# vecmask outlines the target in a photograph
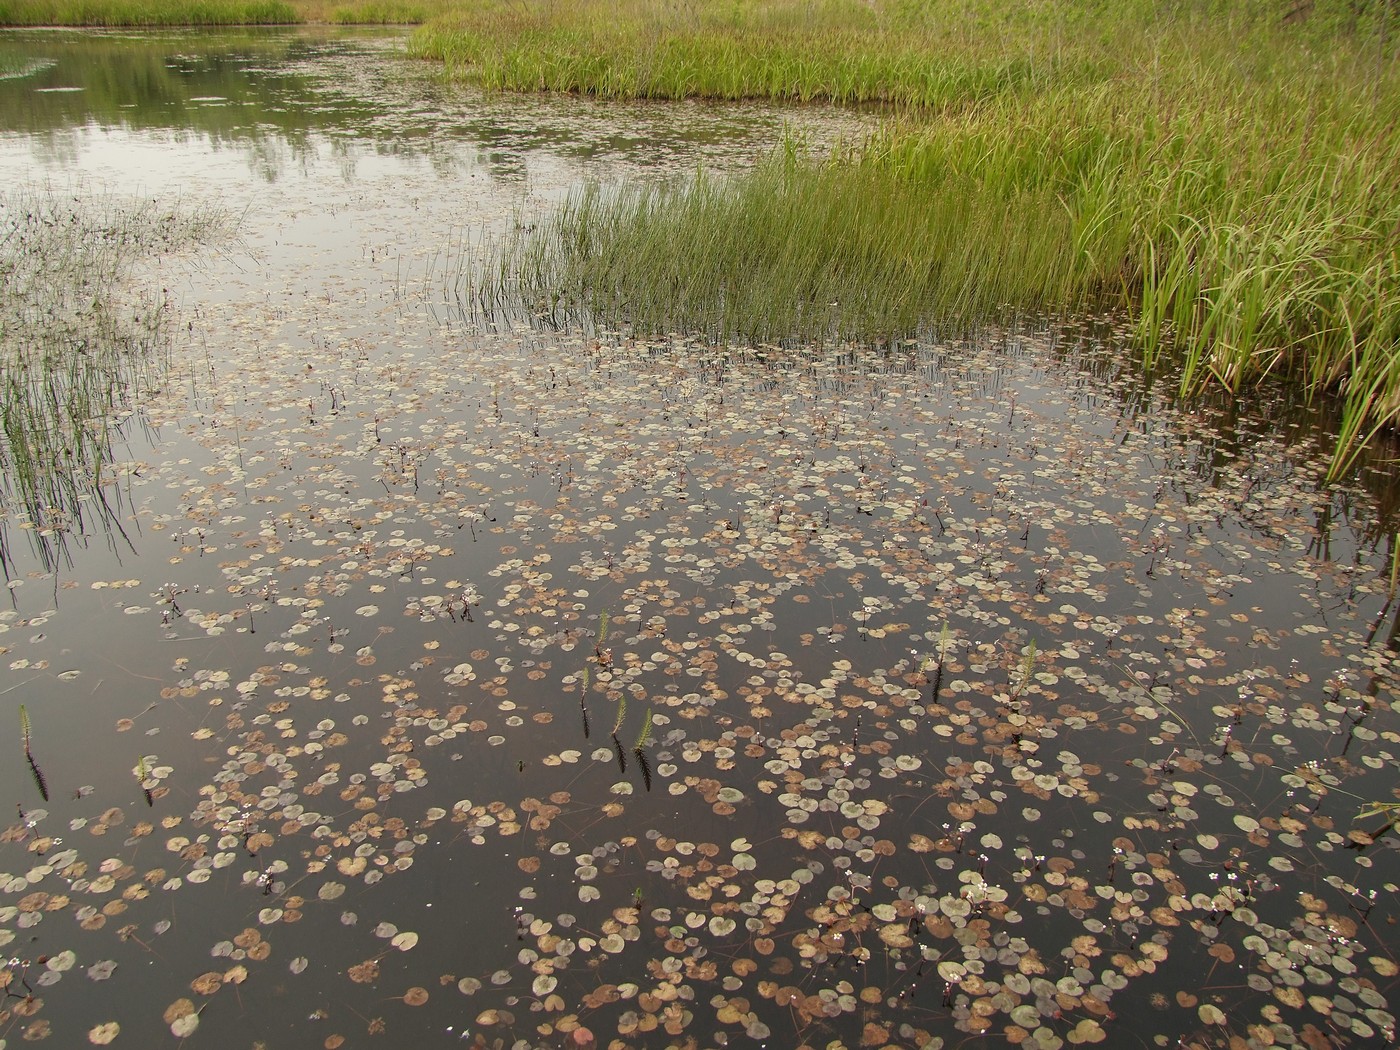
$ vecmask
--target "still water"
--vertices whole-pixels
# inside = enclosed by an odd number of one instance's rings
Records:
[[[461,277],[485,244],[586,180],[636,180],[747,166],[791,123],[818,148],[868,127],[864,118],[823,111],[477,96],[395,57],[393,36],[282,33],[0,34],[0,171],[7,207],[111,215],[129,207],[220,208],[238,233],[141,257],[109,336],[122,342],[101,448],[57,488],[7,479],[0,725],[9,739],[0,784],[15,820],[0,836],[0,1044],[256,1047],[461,1046],[955,1046],[976,1035],[1027,1046],[1392,1046],[1394,1037],[1397,839],[1388,822],[1400,768],[1393,533],[1383,486],[1322,486],[1326,438],[1289,415],[1171,404],[1125,366],[1114,318],[1030,325],[883,347],[730,348],[498,326],[460,309]]]

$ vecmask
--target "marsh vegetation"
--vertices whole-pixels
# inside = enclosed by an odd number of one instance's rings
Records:
[[[487,298],[516,292],[545,309],[650,333],[699,329],[722,339],[894,339],[920,325],[1115,307],[1134,317],[1136,350],[1148,371],[1169,371],[1184,395],[1215,385],[1237,394],[1277,376],[1301,383],[1311,396],[1339,396],[1347,418],[1331,474],[1344,472],[1359,447],[1400,415],[1400,373],[1395,352],[1400,295],[1392,233],[1400,222],[1400,147],[1391,131],[1400,106],[1384,6],[1241,4],[862,4],[853,2],[668,5],[637,0],[616,17],[612,5],[487,5],[426,27],[413,39],[415,53],[442,58],[452,73],[491,88],[586,92],[612,97],[714,97],[885,104],[892,107],[886,129],[827,158],[796,163],[788,147],[748,177],[718,183],[702,174],[666,188],[590,187],[540,221],[476,276]]]

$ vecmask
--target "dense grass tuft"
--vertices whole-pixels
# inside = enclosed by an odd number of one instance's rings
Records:
[[[723,340],[773,341],[896,337],[931,317],[949,320],[981,318],[1006,305],[1033,306],[1065,295],[1073,279],[1057,262],[1066,224],[972,227],[964,218],[989,215],[977,186],[964,185],[932,197],[919,186],[893,178],[868,163],[810,165],[787,154],[764,165],[750,177],[725,185],[703,177],[670,187],[584,189],[532,230],[526,226],[500,257],[489,287],[517,292],[542,313],[564,319],[590,314],[606,324],[654,332],[684,330]]]

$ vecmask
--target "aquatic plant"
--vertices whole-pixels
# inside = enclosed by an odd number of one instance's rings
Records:
[[[216,208],[178,209],[148,201],[127,203],[13,190],[0,198],[0,516],[0,564],[8,571],[11,558],[5,525],[16,515],[50,565],[71,536],[82,537],[88,530],[121,529],[115,510],[122,495],[108,469],[125,418],[144,391],[160,387],[166,364],[165,326],[170,306],[163,294],[153,297],[130,285],[134,264],[158,253],[172,253],[229,236],[232,222]]]
[[[1023,694],[1029,685],[1035,672],[1037,653],[1037,643],[1032,639],[1024,650],[1015,679],[1011,684],[1010,691],[1010,697],[1014,700]]]
[[[152,777],[148,761],[146,756],[141,756],[133,770],[133,774],[142,790],[147,806],[153,806],[154,800],[152,789],[157,785],[157,781]]]
[[[590,720],[586,700],[590,685],[591,669],[586,665],[582,671],[580,677],[579,700],[584,739],[590,738]]]
[[[19,715],[25,755],[34,783],[44,801],[49,801],[49,795],[47,781],[31,750],[31,725],[30,718],[25,705],[21,704],[19,708]]]

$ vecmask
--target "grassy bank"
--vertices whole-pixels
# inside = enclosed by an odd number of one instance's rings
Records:
[[[86,26],[109,27],[123,26],[146,27],[189,25],[290,24],[301,20],[297,10],[283,0],[137,0],[0,0],[0,25],[19,26]]]
[[[886,67],[866,66],[858,87],[813,80],[768,93],[781,97],[898,100],[905,108],[870,143],[815,164],[787,150],[747,177],[721,186],[703,178],[665,189],[589,189],[506,247],[482,285],[488,294],[517,290],[548,313],[589,312],[606,323],[706,331],[718,338],[893,338],[922,321],[968,321],[1016,310],[1049,311],[1108,306],[1130,310],[1146,366],[1175,368],[1185,393],[1218,384],[1238,393],[1273,375],[1343,398],[1345,425],[1334,470],[1340,473],[1369,434],[1400,419],[1400,276],[1396,232],[1400,227],[1400,91],[1382,5],[1355,17],[1351,5],[1317,3],[1288,19],[1281,4],[987,4],[969,1],[921,8],[856,5],[865,29],[832,27],[840,4],[817,8],[808,42],[838,54],[853,41],[925,41],[925,65],[939,65],[929,39],[954,49],[958,69],[1023,71],[988,81],[960,74],[947,90],[901,87]],[[509,61],[442,49],[460,71],[491,86],[564,86],[607,94],[669,94],[680,80],[668,60],[700,38],[722,39],[719,7],[662,24],[657,8],[639,2],[621,37],[638,45],[638,20],[649,11],[653,61],[617,68],[622,45],[601,45],[589,87],[591,15],[553,19]],[[722,85],[758,83],[731,72],[715,71],[698,92],[744,96]],[[525,16],[498,10],[480,19],[479,35]],[[548,59],[568,28],[573,59]],[[744,18],[773,17],[781,5],[753,5]],[[530,46],[536,74],[521,72]],[[733,67],[746,68],[750,56],[735,52]],[[443,40],[441,25],[418,38]]]
[[[851,0],[773,0],[669,2],[665,0],[583,0],[569,4],[486,0],[440,17],[416,33],[410,47],[415,55],[443,61],[452,73],[491,89],[575,92],[622,98],[701,98],[894,103],[929,107],[1043,88],[1054,78],[1083,78],[1096,73],[1095,56],[1063,46],[1084,16],[1074,5],[1013,3],[997,7],[985,2],[892,3]]]
[[[253,0],[0,0],[0,26],[52,26],[135,27],[276,25],[307,23],[353,24],[417,24],[461,6],[449,0]]]

